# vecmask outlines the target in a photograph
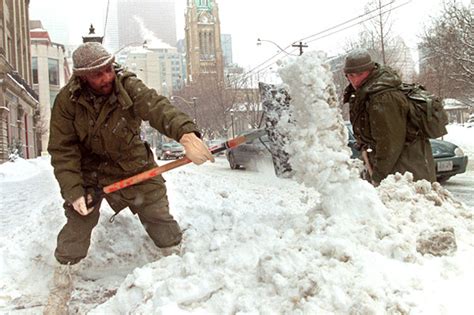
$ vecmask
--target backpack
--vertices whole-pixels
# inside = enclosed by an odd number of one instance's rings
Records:
[[[404,93],[410,102],[409,119],[421,132],[423,136],[433,139],[438,138],[448,133],[446,127],[449,121],[447,113],[442,105],[442,101],[437,97],[428,92],[422,85],[402,83],[399,88],[400,91]]]

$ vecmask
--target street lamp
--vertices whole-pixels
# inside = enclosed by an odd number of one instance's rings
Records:
[[[230,109],[231,122],[232,138],[236,137],[235,136],[234,125],[234,110],[232,109]]]
[[[147,44],[147,42],[146,40],[142,42],[132,42],[125,45],[121,47],[112,54],[116,55],[121,51],[126,48],[133,46],[141,45],[141,47],[145,48]]]
[[[193,109],[194,117],[194,123],[197,123],[197,97],[191,97],[192,101],[187,100],[180,96],[174,95],[172,96],[170,96],[170,100],[180,99],[182,101],[191,108]]]
[[[193,104],[194,110],[194,114],[195,122],[196,124],[197,116],[197,111],[196,113],[197,105],[196,103],[197,97],[192,97]]]
[[[300,56],[295,54],[289,53],[284,49],[276,43],[274,41],[263,39],[258,38],[257,41],[257,45],[260,46],[261,46],[262,42],[267,42],[272,44],[278,48],[279,50],[287,55],[292,56]]]

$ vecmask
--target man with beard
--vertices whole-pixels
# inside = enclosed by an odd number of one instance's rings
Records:
[[[153,168],[157,166],[148,144],[140,138],[140,127],[143,121],[147,121],[162,134],[179,142],[184,146],[187,157],[197,165],[214,159],[201,140],[198,128],[188,116],[171,105],[167,98],[150,89],[134,74],[123,69],[114,62],[114,56],[107,52],[100,43],[88,42],[78,47],[73,53],[73,75],[66,86],[62,88],[55,100],[52,112],[50,127],[49,151],[55,176],[60,186],[67,221],[58,236],[55,257],[59,264],[55,271],[52,289],[44,312],[48,314],[58,314],[67,312],[67,303],[72,292],[71,267],[87,256],[91,234],[99,219],[102,196],[92,204],[94,193],[115,182]],[[106,195],[105,199],[116,213],[127,207],[138,217],[146,231],[157,247],[161,248],[164,255],[179,251],[182,235],[180,227],[169,211],[165,182],[161,175],[151,179]]]

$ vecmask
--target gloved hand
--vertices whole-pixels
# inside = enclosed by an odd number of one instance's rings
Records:
[[[84,196],[82,196],[73,202],[72,201],[72,205],[75,211],[76,211],[83,216],[86,216],[94,210],[94,207],[88,208],[87,209],[86,202]],[[91,202],[92,200],[92,196],[90,195],[88,195],[88,202]]]
[[[193,133],[187,133],[182,136],[179,142],[183,145],[185,149],[185,153],[186,157],[190,159],[195,164],[199,165],[209,160],[214,163],[215,159],[209,151],[205,144]]]

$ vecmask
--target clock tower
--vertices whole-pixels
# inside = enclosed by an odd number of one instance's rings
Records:
[[[187,0],[187,9],[185,15],[186,62],[187,64],[187,80],[190,84],[202,76],[213,77],[220,83],[223,79],[224,71],[223,56],[221,44],[221,40],[220,23],[217,3],[213,0]]]

